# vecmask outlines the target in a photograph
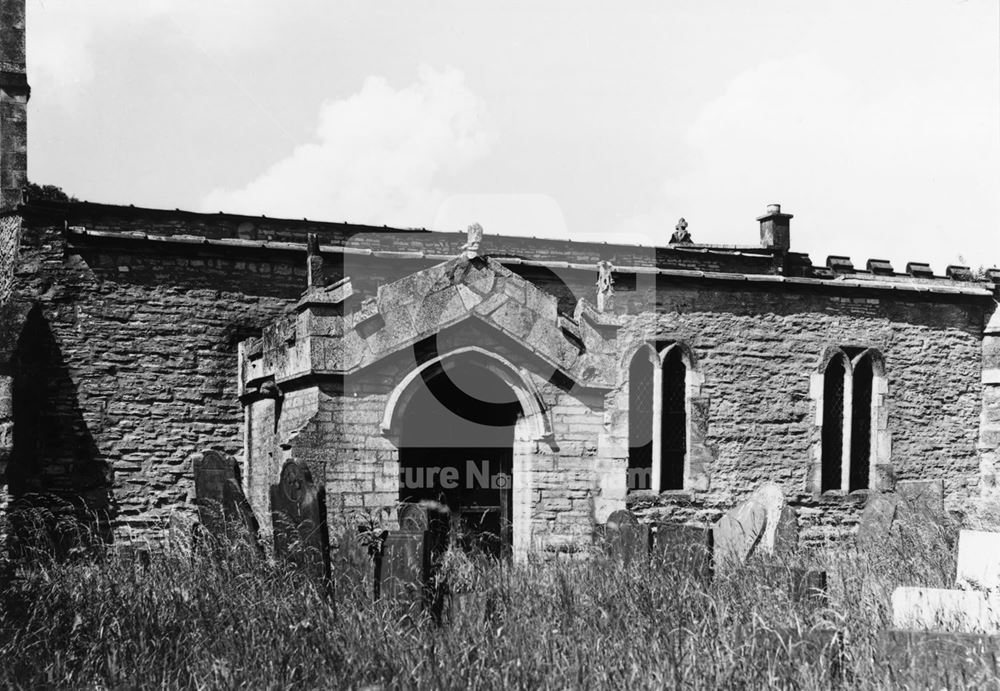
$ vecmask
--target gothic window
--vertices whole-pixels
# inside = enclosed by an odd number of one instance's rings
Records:
[[[850,470],[848,485],[849,491],[869,488],[869,473],[872,442],[872,419],[873,374],[871,358],[868,353],[862,353],[853,364],[853,384],[851,426]]]
[[[650,489],[653,453],[653,439],[654,371],[653,356],[649,348],[644,347],[638,351],[632,360],[629,370],[629,434],[628,491]]]
[[[846,367],[846,360],[838,355],[830,360],[823,377],[823,414],[822,437],[822,491],[841,488],[844,427],[844,410]]]
[[[687,448],[686,375],[686,368],[679,348],[673,347],[666,352],[662,365],[662,402],[660,420],[661,429],[660,466],[660,489],[684,489],[684,467]]]
[[[628,490],[651,490],[658,491],[708,487],[703,453],[697,455],[699,463],[692,469],[690,464],[692,391],[700,391],[696,379],[693,383],[690,356],[680,343],[658,343],[656,351],[651,344],[641,348],[632,359],[629,369],[629,461]],[[697,409],[707,415],[707,398]]]
[[[888,429],[884,398],[887,388],[881,354],[877,350],[846,346],[836,350],[829,358],[822,374],[822,395],[820,423],[820,491],[853,491],[870,488],[873,465],[888,463],[889,446]]]

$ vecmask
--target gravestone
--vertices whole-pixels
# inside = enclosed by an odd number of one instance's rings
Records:
[[[869,495],[859,521],[857,540],[859,545],[874,547],[880,546],[892,535],[902,529],[917,530],[934,525],[944,517],[944,489],[942,480],[901,480],[896,483],[894,493],[883,493],[873,492]]]
[[[404,502],[399,505],[398,512],[398,521],[401,532],[427,532],[427,539],[432,558],[438,556],[447,548],[449,536],[450,521],[448,515],[417,503]]]
[[[399,505],[398,516],[398,520],[401,531],[408,532],[422,532],[430,529],[430,521],[427,510],[418,504],[412,503],[403,503]]]
[[[407,614],[416,615],[419,611],[433,603],[433,598],[430,592],[431,578],[431,548],[428,531],[390,531],[383,540],[381,551],[376,562],[376,598],[390,601],[401,607]]]
[[[255,543],[259,525],[243,492],[238,478],[236,460],[231,456],[226,456],[215,450],[209,450],[195,456],[192,461],[194,478],[194,502],[197,509],[201,525],[208,534],[217,537],[227,536],[234,537],[233,528],[248,534]]]
[[[896,629],[1000,635],[1000,596],[976,591],[917,587],[897,587],[892,596],[893,625]]]
[[[653,525],[652,550],[654,560],[660,564],[674,566],[694,575],[699,579],[710,580],[712,575],[713,531],[711,527],[686,524],[677,524],[661,522]]]
[[[766,529],[762,546],[768,553],[774,555],[786,554],[797,550],[799,529],[796,511],[786,504],[780,508],[773,533]]]
[[[724,515],[713,527],[716,565],[728,563],[733,564],[744,563],[758,549],[769,555],[792,550],[797,543],[798,527],[794,510],[787,505],[781,487],[771,482],[759,486],[749,498]]]
[[[1000,589],[1000,533],[983,531],[961,530],[959,539],[956,584],[961,588],[995,590]]]
[[[717,564],[732,563],[744,563],[759,543],[765,528],[767,515],[765,507],[755,501],[746,501],[724,515],[714,526],[715,557]]]
[[[309,469],[305,464],[290,459],[282,469],[278,485],[271,487],[271,509],[274,540],[275,556],[288,560],[314,579],[326,579],[329,575],[329,562],[327,530],[323,499],[323,490],[314,483]]]
[[[942,516],[944,512],[944,487],[943,480],[901,480],[896,483],[896,492],[906,504],[909,511],[925,518],[934,518]]]
[[[629,510],[617,510],[610,515],[605,526],[605,543],[608,553],[628,564],[634,562],[643,563],[648,562],[650,551],[650,530],[648,525],[639,524],[635,516]]]
[[[885,542],[888,538],[898,509],[899,499],[895,494],[870,493],[860,517],[857,538],[858,543],[864,545],[875,546]]]

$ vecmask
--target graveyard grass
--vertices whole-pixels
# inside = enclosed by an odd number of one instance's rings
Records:
[[[821,567],[829,571],[829,601],[793,600],[762,562],[717,571],[713,579],[702,578],[684,553],[652,568],[598,557],[513,565],[458,557],[449,567],[458,589],[482,594],[473,605],[448,615],[446,624],[402,615],[388,603],[372,601],[366,548],[356,533],[335,539],[333,585],[318,585],[290,567],[267,559],[241,539],[193,548],[175,545],[147,552],[142,545],[100,546],[58,559],[43,549],[9,568],[0,603],[0,686],[7,688],[413,688],[874,688],[923,687],[928,678],[950,672],[918,666],[889,673],[881,662],[877,633],[891,623],[890,594],[897,585],[944,586],[953,583],[956,525],[929,522],[917,530],[905,530],[873,549],[835,548],[801,551],[778,565]],[[842,652],[763,644],[772,631],[836,628],[843,638]],[[981,687],[989,681],[985,676],[952,680],[950,687]]]

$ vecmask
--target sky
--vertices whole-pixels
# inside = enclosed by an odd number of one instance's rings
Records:
[[[682,215],[696,243],[758,244],[757,218],[773,202],[792,215],[792,247],[821,265],[829,254],[849,255],[862,267],[868,258],[888,258],[900,272],[908,261],[927,261],[940,274],[948,264],[1000,266],[1000,4],[993,0],[762,0],[755,2],[696,0],[609,2],[554,0],[544,2],[291,0],[28,0],[29,177],[88,201],[449,230],[480,222],[489,233],[663,245]]]

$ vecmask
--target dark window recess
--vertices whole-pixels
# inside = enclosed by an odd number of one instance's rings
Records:
[[[849,490],[867,489],[868,485],[871,445],[871,425],[873,382],[873,372],[870,357],[865,356],[855,365],[853,381],[851,442],[851,457]]]
[[[829,362],[824,377],[824,390],[822,436],[822,491],[841,488],[843,440],[845,369],[839,356]]]
[[[678,348],[674,348],[668,354],[663,364],[662,391],[661,450],[661,490],[684,489],[684,465],[686,450],[687,417],[686,410],[686,368]]]
[[[653,410],[653,366],[648,351],[642,349],[632,360],[629,371],[629,456],[628,491],[651,489]]]

